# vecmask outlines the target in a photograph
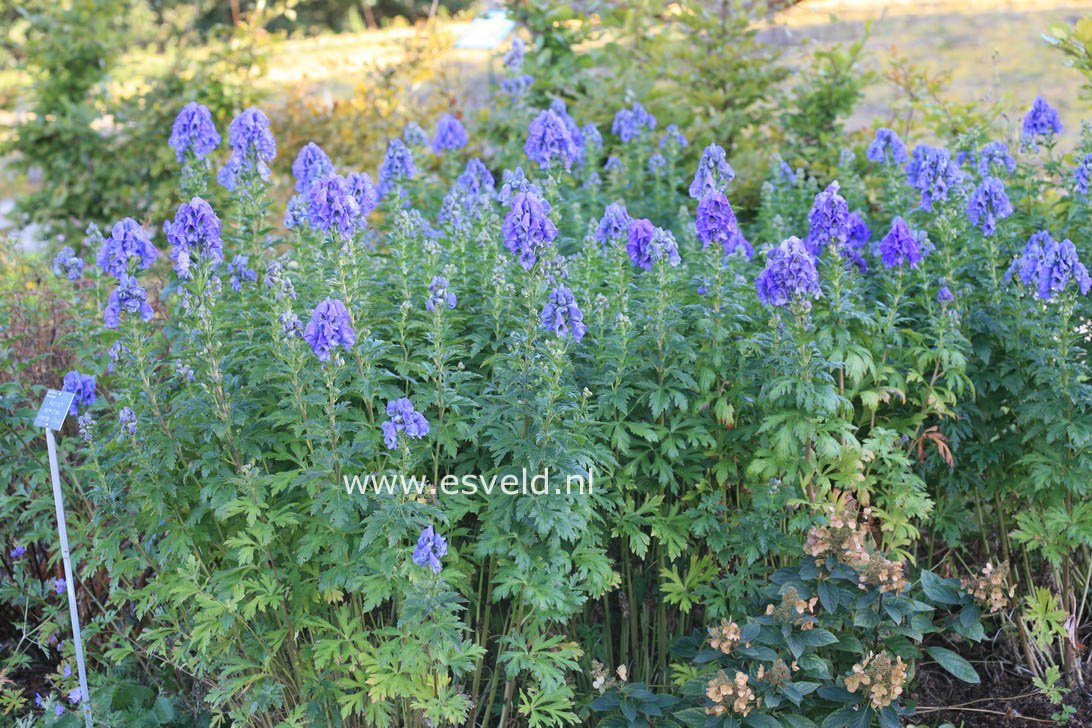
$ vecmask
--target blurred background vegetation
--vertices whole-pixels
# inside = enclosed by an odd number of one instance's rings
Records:
[[[0,228],[34,224],[38,247],[58,247],[58,234],[79,248],[79,234],[90,221],[103,225],[129,215],[156,227],[167,214],[173,156],[165,141],[174,114],[190,99],[209,105],[221,131],[239,109],[258,103],[270,114],[279,143],[278,166],[285,172],[299,147],[314,139],[340,164],[374,173],[387,140],[414,119],[427,129],[442,111],[452,109],[469,121],[489,127],[496,56],[454,48],[454,41],[484,5],[460,0],[2,0],[0,18]],[[949,0],[903,4],[842,0],[767,3],[755,0],[605,1],[509,0],[508,5],[532,44],[528,70],[535,78],[532,106],[562,97],[576,117],[608,126],[610,109],[639,98],[659,117],[677,123],[689,137],[715,140],[727,149],[740,175],[743,213],[757,201],[757,185],[775,149],[792,165],[806,158],[813,169],[836,166],[842,148],[884,124],[914,138],[953,141],[951,129],[978,129],[1048,86],[1063,116],[1080,105],[1081,74],[1059,71],[1061,60],[1087,71],[1086,44],[1075,24],[1092,2],[977,3],[972,7]],[[1053,26],[1050,37],[1064,55],[1041,38]]]

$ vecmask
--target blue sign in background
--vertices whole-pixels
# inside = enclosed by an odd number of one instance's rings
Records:
[[[71,393],[51,389],[47,391],[34,422],[35,426],[56,430],[60,429],[69,411],[75,395]]]

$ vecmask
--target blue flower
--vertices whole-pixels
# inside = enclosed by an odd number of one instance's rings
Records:
[[[503,223],[502,230],[505,246],[526,270],[530,270],[535,264],[539,250],[551,244],[558,234],[558,230],[549,217],[550,207],[548,203],[531,192],[519,192],[512,200],[510,208]]]
[[[61,578],[55,578],[54,581],[54,587],[55,593],[59,595],[65,593],[67,587],[65,579]]]
[[[663,154],[659,152],[657,152],[650,156],[648,163],[649,172],[654,176],[660,176],[666,166],[667,161]]]
[[[81,690],[78,686],[72,690],[68,692],[67,697],[70,703],[76,704],[80,701],[82,696]]]
[[[743,235],[733,210],[727,198],[723,193],[714,190],[700,201],[697,209],[696,226],[698,240],[704,249],[715,243],[719,244],[723,249],[723,253],[726,257],[740,250],[749,261],[753,256],[753,248]]]
[[[493,195],[495,182],[492,174],[479,158],[475,157],[469,160],[464,171],[457,178],[457,183],[461,185],[470,193],[474,195]]]
[[[230,280],[230,284],[233,290],[237,291],[241,290],[242,285],[242,281],[256,281],[256,272],[252,269],[247,269],[248,260],[248,256],[244,255],[235,255],[228,267],[228,272],[231,276]]]
[[[1088,195],[1089,191],[1089,182],[1092,177],[1092,152],[1083,156],[1074,171],[1074,178],[1077,192],[1082,195]]]
[[[920,209],[932,212],[932,203],[936,200],[946,201],[950,190],[957,187],[962,183],[963,175],[947,149],[930,147],[926,145],[918,145],[914,150],[912,159],[906,164],[906,171],[909,184],[921,192]]]
[[[561,99],[553,99],[550,105],[550,109],[560,117],[564,123],[571,139],[575,150],[575,155],[574,160],[579,164],[583,164],[585,146],[585,142],[582,130],[573,117],[568,113],[565,101]]]
[[[416,175],[416,167],[409,149],[404,144],[401,139],[395,138],[388,143],[388,147],[379,169],[377,188],[380,198],[386,197],[396,183],[400,183],[405,179],[413,179]],[[405,189],[400,186],[400,194]]]
[[[998,165],[1008,172],[1013,173],[1016,169],[1016,161],[1009,153],[1006,145],[999,141],[992,141],[984,145],[978,157],[978,168],[981,175],[987,176],[991,173],[993,165]]]
[[[56,704],[54,709],[55,715],[59,717],[65,713],[63,706],[59,703]]]
[[[426,308],[429,312],[433,312],[437,306],[442,308],[445,304],[449,310],[456,307],[457,299],[454,293],[449,291],[447,279],[441,276],[435,276],[432,280],[429,287],[429,294],[426,300]]]
[[[659,149],[663,149],[672,143],[681,150],[688,146],[688,141],[685,135],[683,135],[676,124],[670,124],[665,128],[665,132],[658,144]]]
[[[828,247],[839,248],[848,241],[850,232],[849,225],[850,216],[848,203],[839,193],[839,184],[836,180],[815,196],[812,208],[808,216],[810,227],[804,244],[814,256],[819,256]]]
[[[351,325],[349,313],[344,304],[339,300],[328,297],[314,308],[310,321],[306,327],[303,336],[321,362],[328,362],[333,349],[340,345],[348,352],[356,342],[356,337]]]
[[[607,159],[604,166],[605,171],[609,172],[618,171],[622,171],[624,167],[623,163],[620,158],[615,155],[610,155]]]
[[[91,443],[93,439],[93,429],[96,422],[90,415],[85,413],[77,418],[78,433],[83,440],[87,443]]]
[[[604,213],[598,224],[594,233],[594,238],[603,248],[615,245],[628,237],[628,232],[631,219],[624,205],[617,203],[612,203],[605,208]]]
[[[384,440],[387,447],[392,450],[397,448],[398,440],[398,434],[404,432],[409,438],[420,439],[429,433],[430,427],[426,418],[420,413],[415,410],[410,400],[406,398],[399,398],[388,403],[386,410],[389,420],[382,423],[381,427],[384,434]]]
[[[96,381],[93,375],[82,374],[77,370],[73,370],[65,374],[63,381],[62,391],[73,393],[75,396],[70,407],[69,416],[77,416],[80,408],[89,406],[96,401],[95,387]]]
[[[65,246],[54,258],[52,264],[52,271],[54,275],[59,278],[63,276],[72,281],[78,280],[81,277],[84,266],[84,261],[76,255],[71,247]]]
[[[419,566],[429,566],[435,574],[442,570],[441,557],[445,556],[448,552],[447,542],[442,536],[436,533],[431,525],[421,531],[418,541],[413,553],[412,560]]]
[[[340,175],[331,173],[314,183],[308,194],[308,221],[311,227],[327,234],[337,233],[344,239],[349,239],[357,229],[357,225],[360,214],[360,207],[355,198],[346,179]]]
[[[316,181],[333,172],[335,168],[328,155],[315,142],[308,142],[299,152],[292,166],[292,171],[296,180],[295,191],[299,193],[306,193]]]
[[[220,145],[221,138],[216,129],[209,110],[205,105],[192,102],[187,103],[175,118],[168,144],[175,150],[177,161],[182,164],[186,152],[191,149],[197,159],[202,159]]]
[[[411,147],[426,147],[429,143],[429,139],[427,134],[421,126],[415,121],[410,120],[405,126],[401,137],[405,144]]]
[[[541,312],[541,323],[543,327],[551,331],[560,338],[571,335],[575,343],[579,343],[587,331],[583,320],[582,313],[575,301],[572,291],[564,286],[559,286],[551,290],[548,301]]]
[[[11,559],[19,559],[24,555],[26,550],[24,546],[20,545],[16,545],[10,552]]]
[[[1055,242],[1047,231],[1039,231],[1030,237],[1023,251],[1005,274],[1005,279],[1009,281],[1014,271],[1025,285],[1036,285],[1036,297],[1042,300],[1051,300],[1054,294],[1063,291],[1071,279],[1077,283],[1080,293],[1085,296],[1092,287],[1092,280],[1086,267],[1079,260],[1075,245],[1068,239]]]
[[[800,239],[794,236],[787,239],[768,252],[766,266],[756,279],[755,284],[758,296],[763,305],[783,307],[797,302],[810,307],[810,299],[818,298],[821,294],[818,274],[813,257]]]
[[[895,131],[888,128],[878,128],[873,142],[870,142],[866,150],[867,159],[875,163],[886,164],[905,164],[909,159],[906,147]]]
[[[593,150],[598,151],[603,149],[603,138],[597,127],[594,123],[586,123],[582,129],[582,134],[584,141],[584,149],[586,153]]]
[[[497,194],[498,201],[505,205],[509,205],[516,194],[523,192],[530,192],[541,198],[542,192],[538,185],[528,180],[520,166],[513,170],[503,170],[502,185]]]
[[[642,135],[645,129],[654,130],[657,123],[655,117],[648,113],[639,102],[634,102],[631,109],[621,109],[615,115],[612,125],[612,132],[619,137],[625,144]]]
[[[654,226],[649,219],[633,219],[629,226],[626,250],[633,264],[643,270],[649,270],[653,263],[661,259],[666,259],[670,266],[677,266],[681,261],[674,236],[670,232]]]
[[[468,135],[463,125],[456,117],[449,113],[445,113],[439,118],[431,146],[433,153],[440,154],[446,151],[460,149],[468,144]]]
[[[130,260],[136,259],[136,269],[141,270],[149,268],[156,260],[157,252],[146,233],[136,221],[131,218],[125,218],[113,225],[110,237],[105,239],[96,258],[96,263],[106,272],[120,279],[128,273]]]
[[[691,198],[700,200],[715,191],[725,192],[728,184],[734,179],[735,173],[727,161],[724,149],[716,144],[710,144],[703,152],[694,178],[689,188],[689,194]]]
[[[1042,136],[1050,137],[1061,133],[1063,129],[1057,110],[1053,108],[1040,96],[1036,96],[1030,109],[1023,119],[1022,128],[1022,139],[1034,145],[1034,138]]]
[[[503,64],[509,71],[517,71],[523,66],[525,51],[525,45],[522,39],[515,35],[512,40],[509,49],[503,59]]]
[[[534,77],[526,74],[504,79],[500,84],[502,92],[514,100],[521,98],[530,90],[534,83]]]
[[[370,176],[363,172],[349,174],[346,178],[349,191],[358,206],[358,215],[356,219],[356,227],[359,232],[367,228],[367,216],[378,206],[379,198],[379,193]]]
[[[541,169],[549,169],[558,161],[567,170],[571,169],[572,164],[580,158],[581,154],[564,119],[551,109],[540,112],[528,127],[528,136],[524,146],[524,150],[529,159],[537,163]]]
[[[936,297],[937,302],[942,304],[946,302],[950,302],[955,300],[954,295],[949,287],[942,282],[938,289]]]
[[[276,157],[276,143],[271,131],[268,117],[258,109],[250,107],[238,115],[229,125],[229,143],[233,151],[231,158],[218,173],[217,178],[221,185],[230,190],[234,190],[240,174],[254,170],[261,179],[269,179],[270,171],[267,163]]]
[[[119,412],[119,426],[131,435],[135,435],[137,430],[137,419],[133,410],[127,406],[123,406]]]
[[[905,221],[900,217],[895,217],[892,221],[889,232],[879,242],[879,250],[882,262],[889,268],[893,268],[906,264],[911,268],[915,268],[924,258],[923,252],[916,236]]]
[[[131,277],[123,274],[119,279],[118,285],[110,294],[104,313],[104,324],[107,328],[114,329],[118,327],[122,311],[130,313],[139,313],[142,321],[146,322],[151,320],[154,316],[154,311],[148,302],[145,289],[139,285],[135,277]]]
[[[850,213],[847,224],[849,232],[849,242],[856,248],[862,248],[870,242],[872,235],[871,230],[859,212],[855,211]]]
[[[997,177],[987,177],[974,191],[968,200],[967,215],[970,221],[980,228],[984,236],[990,236],[995,232],[997,222],[1011,215],[1015,210],[1006,195],[1002,182]]]
[[[221,237],[221,222],[208,203],[199,197],[194,197],[187,203],[183,203],[179,206],[173,221],[165,221],[163,228],[168,241],[171,246],[170,257],[175,263],[174,269],[183,278],[190,278],[190,265],[198,259],[206,259],[214,266],[223,261],[223,243]]]

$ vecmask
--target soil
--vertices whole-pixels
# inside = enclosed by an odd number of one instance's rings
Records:
[[[978,660],[968,654],[963,654],[974,664],[983,680],[977,685],[963,683],[946,672],[936,663],[919,663],[919,674],[909,698],[918,703],[919,709],[959,705],[959,710],[921,711],[913,720],[919,724],[937,727],[948,722],[958,728],[1039,728],[1058,725],[1050,716],[1060,711],[1033,686],[1027,672],[1012,662],[999,660],[994,656],[983,654]],[[1072,689],[1065,697],[1064,702],[1077,710],[1064,728],[1092,728],[1092,666],[1086,659],[1084,671],[1085,688]]]

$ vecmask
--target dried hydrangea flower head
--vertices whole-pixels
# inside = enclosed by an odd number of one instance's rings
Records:
[[[746,717],[752,710],[761,707],[762,699],[756,696],[749,684],[749,679],[746,673],[737,671],[731,679],[722,669],[706,685],[705,696],[713,704],[706,707],[706,714],[720,716],[729,713]]]
[[[980,574],[970,577],[966,577],[961,580],[962,588],[970,594],[991,613],[995,613],[1006,607],[1015,594],[1015,586],[1007,586],[1009,572],[1010,568],[1008,562],[1002,562],[996,569],[991,562],[987,562]]]
[[[845,679],[845,688],[853,694],[863,686],[868,688],[871,705],[877,710],[881,710],[897,700],[904,690],[908,674],[908,665],[902,661],[901,657],[894,657],[886,651],[878,655],[868,654],[862,662],[854,665],[850,674]]]
[[[716,626],[710,626],[708,629],[710,646],[715,650],[718,650],[724,654],[729,655],[736,644],[740,643],[741,637],[741,628],[737,623],[726,620],[722,620],[720,624]]]

